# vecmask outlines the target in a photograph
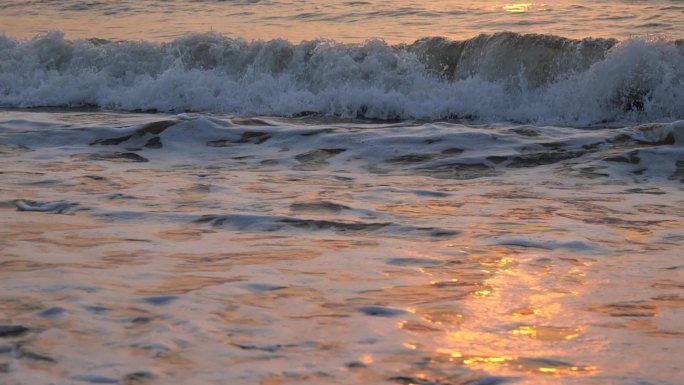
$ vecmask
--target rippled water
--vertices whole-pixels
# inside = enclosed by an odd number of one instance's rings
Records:
[[[325,384],[476,385],[681,385],[684,374],[684,261],[684,4],[680,1],[549,1],[543,4],[496,1],[284,1],[278,0],[0,1],[0,137],[0,385],[85,384]]]
[[[4,384],[431,384],[679,384],[682,377],[684,294],[681,251],[684,245],[683,122],[594,130],[507,124],[475,125],[452,123],[379,123],[318,118],[268,119],[197,115],[172,116],[78,111],[2,111],[0,194],[0,381]]]
[[[473,1],[464,0],[400,1],[373,0],[365,1],[335,0],[331,1],[243,0],[168,0],[118,1],[114,2],[65,0],[53,1],[6,1],[0,1],[0,31],[13,36],[30,37],[50,29],[61,29],[71,38],[92,38],[169,40],[190,32],[218,32],[227,36],[251,39],[287,39],[295,42],[321,37],[347,42],[360,42],[371,37],[382,38],[389,42],[412,42],[418,38],[438,36],[461,40],[483,33],[506,31],[553,34],[572,38],[597,37],[623,38],[650,33],[666,34],[672,38],[684,38],[684,5],[678,0],[631,1],[617,0],[552,0],[544,2],[514,2],[495,0]]]

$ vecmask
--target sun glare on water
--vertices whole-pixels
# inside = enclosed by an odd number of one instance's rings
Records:
[[[507,12],[514,13],[522,13],[529,12],[535,10],[545,10],[546,4],[522,3],[515,3],[513,4],[506,4],[501,8]]]

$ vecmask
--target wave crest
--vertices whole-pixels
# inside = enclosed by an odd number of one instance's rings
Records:
[[[61,32],[53,31],[30,40],[19,40],[0,34],[0,105],[5,107],[88,106],[126,110],[188,111],[221,112],[248,115],[294,116],[305,113],[350,117],[440,120],[445,118],[474,117],[484,121],[501,120],[576,125],[626,121],[633,122],[684,119],[684,43],[655,36],[640,37],[619,42],[612,39],[591,39],[575,40],[546,35],[523,35],[507,32],[480,36],[464,41],[452,41],[442,38],[426,38],[407,45],[389,45],[380,40],[369,40],[362,44],[341,44],[328,40],[307,41],[297,44],[282,40],[248,42],[215,34],[193,34],[162,44],[141,41],[67,40]]]

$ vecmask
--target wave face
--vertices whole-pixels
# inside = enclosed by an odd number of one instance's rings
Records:
[[[684,118],[684,42],[652,36],[619,41],[611,39],[593,39],[573,40],[555,36],[500,33],[459,41],[436,38],[421,39],[412,44],[389,45],[379,40],[370,40],[362,44],[341,44],[325,39],[295,44],[282,40],[248,42],[215,34],[192,34],[164,44],[141,41],[67,40],[61,32],[54,31],[30,40],[20,40],[0,34],[0,107],[76,107],[89,106],[128,111],[193,111],[231,113],[241,115],[295,116],[315,114],[347,118],[408,119],[432,120],[470,118],[485,121],[503,120],[577,126],[613,122],[669,121]]]

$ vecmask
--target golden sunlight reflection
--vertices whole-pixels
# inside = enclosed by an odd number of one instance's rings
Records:
[[[522,3],[515,3],[513,4],[507,4],[501,7],[504,11],[512,13],[522,13],[529,12],[533,10],[545,10],[546,4]]]
[[[427,331],[434,339],[432,345],[409,340],[404,343],[404,347],[416,351],[429,350],[442,365],[469,366],[495,375],[514,376],[526,373],[552,378],[558,376],[584,376],[596,374],[597,368],[584,362],[567,362],[557,358],[567,356],[567,349],[578,349],[574,340],[581,338],[584,328],[579,316],[567,305],[576,296],[587,266],[574,263],[561,255],[553,255],[542,252],[529,253],[516,247],[495,246],[481,249],[461,249],[463,256],[458,265],[441,264],[419,268],[420,273],[430,277],[430,290],[438,291],[442,298],[453,301],[441,305],[440,311],[449,308],[448,322],[437,314],[435,306],[413,305],[405,308],[408,313],[420,317],[418,321],[403,320],[396,326],[416,335],[426,336]],[[423,252],[411,252],[410,256],[425,261],[439,260],[438,256]],[[449,297],[440,292],[446,290],[462,294]],[[538,384],[550,383],[540,378]]]
[[[548,341],[559,341],[568,340],[576,337],[581,334],[581,328],[565,327],[553,327],[545,326],[523,325],[511,330],[511,333],[515,335],[525,335],[539,340]]]

